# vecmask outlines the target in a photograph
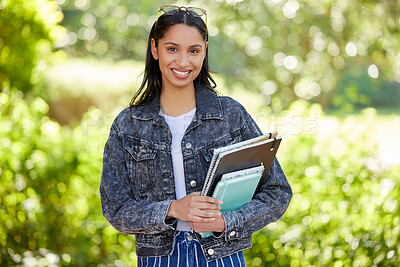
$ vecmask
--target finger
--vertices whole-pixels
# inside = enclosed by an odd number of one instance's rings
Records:
[[[223,201],[216,198],[211,197],[207,196],[195,196],[193,197],[197,200],[195,201],[201,202],[205,202],[217,204],[223,204]]]
[[[188,221],[197,222],[208,222],[213,221],[217,218],[223,215],[219,212],[199,210],[194,213],[189,214],[187,218]]]
[[[219,211],[205,210],[199,210],[196,214],[197,217],[206,218],[216,218],[222,215],[221,214]]]
[[[195,204],[198,209],[206,210],[217,211],[218,211],[222,208],[218,205],[210,203],[198,202]]]
[[[212,228],[213,230],[212,224],[215,222],[213,221],[211,222],[194,222],[191,224],[191,228],[196,232],[200,233],[201,232],[209,232],[213,231]]]
[[[208,197],[208,202],[218,204],[223,204],[223,201],[216,198],[210,197]]]
[[[190,202],[189,206],[194,209],[205,210],[209,210],[218,211],[222,208],[220,206],[212,203],[206,202],[201,202],[194,201]]]
[[[190,222],[191,222],[193,226],[191,227],[195,227],[195,224],[198,223],[208,223],[213,222],[217,219],[213,217],[212,218],[196,217],[190,220]]]

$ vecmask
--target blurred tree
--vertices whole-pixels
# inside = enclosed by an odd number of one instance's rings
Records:
[[[36,97],[31,101],[26,101],[21,91],[5,89],[0,94],[0,260],[0,266],[98,266],[101,262],[113,263],[119,267],[118,261],[132,261],[135,255],[133,251],[133,238],[113,230],[102,215],[98,190],[99,186],[102,161],[102,151],[111,121],[107,121],[108,117],[95,110],[87,114],[80,125],[73,129],[62,127],[47,116],[49,106],[42,98]]]
[[[324,107],[330,106],[341,76],[358,67],[369,75],[367,79],[383,77],[400,82],[400,44],[399,23],[400,5],[395,1],[352,1],[338,0],[334,1],[296,0],[251,0],[245,1],[233,0],[200,2],[195,1],[182,3],[188,5],[200,5],[209,10],[208,19],[210,38],[210,60],[213,69],[225,75],[228,86],[256,90],[264,95],[266,105],[270,105],[275,111],[281,110],[297,98],[321,102]],[[67,38],[58,44],[71,55],[105,57],[114,59],[131,58],[143,60],[147,35],[146,29],[154,22],[158,6],[162,5],[163,1],[152,0],[148,1],[108,0],[93,1],[89,0],[59,0],[65,16],[63,23],[69,31]],[[374,82],[377,91],[382,84]],[[183,1],[169,1],[173,3]]]
[[[400,80],[399,64],[394,59],[400,51],[399,47],[398,16],[399,6],[372,1],[306,1],[254,0],[239,3],[228,1],[221,7],[227,12],[217,12],[215,23],[224,39],[233,41],[235,45],[234,55],[244,68],[231,67],[230,73],[245,84],[248,83],[265,94],[267,102],[271,101],[272,106],[275,110],[279,110],[295,99],[315,99],[326,107],[330,105],[331,101],[341,77],[353,68],[366,68],[374,63],[374,69],[369,73],[370,79],[379,77],[379,69],[385,69],[385,75],[390,78]],[[238,66],[231,61],[226,66]]]
[[[0,3],[0,91],[6,86],[16,87],[20,90],[26,92],[32,89],[32,85],[38,81],[38,72],[44,70],[53,53],[52,41],[59,37],[63,32],[63,27],[56,25],[63,19],[63,14],[58,10],[58,6],[54,1],[48,0],[2,0]]]
[[[287,112],[291,114],[300,114],[304,117],[314,114],[318,120],[318,134],[307,133],[308,123],[298,124],[292,129],[301,130],[302,134],[286,139],[279,156],[286,174],[289,178],[294,194],[288,209],[283,217],[253,235],[253,248],[245,251],[246,267],[266,266],[399,266],[400,262],[400,183],[400,165],[394,165],[390,168],[383,167],[387,161],[379,151],[382,142],[381,138],[387,138],[387,134],[379,135],[377,129],[384,125],[372,108],[365,109],[356,117],[350,116],[341,121],[334,117],[326,117],[318,104],[311,105],[302,101],[297,101]],[[285,119],[289,124],[293,117],[289,114]]]
[[[108,57],[113,59],[143,57],[146,35],[142,27],[148,30],[155,18],[160,1],[145,1],[99,0],[95,9],[90,0],[57,0],[67,16],[64,22],[69,31],[65,38],[59,39],[64,30],[56,24],[62,17],[54,1],[43,0],[0,0],[0,150],[0,266],[111,266],[135,265],[134,237],[118,233],[102,218],[98,190],[102,161],[101,154],[113,116],[108,117],[97,110],[88,113],[81,124],[73,128],[62,127],[47,116],[50,106],[41,98],[36,96],[27,102],[22,92],[17,90],[29,91],[55,48],[63,47],[76,56]],[[245,251],[249,266],[272,265],[304,265],[367,266],[372,265],[397,266],[400,260],[400,221],[398,200],[400,196],[400,171],[398,166],[384,172],[374,171],[367,168],[374,156],[376,136],[370,133],[376,126],[376,119],[366,112],[358,125],[353,117],[342,123],[329,119],[323,124],[323,114],[318,115],[322,125],[326,125],[325,134],[308,136],[300,135],[291,141],[281,153],[285,171],[291,179],[295,194],[290,208],[283,219],[254,235],[254,249]],[[351,71],[351,66],[368,64],[368,77],[357,74],[361,80],[380,77],[379,69],[386,68],[391,71],[388,75],[398,80],[399,68],[395,62],[399,45],[397,32],[393,25],[397,25],[396,6],[383,2],[351,2],[351,8],[344,2],[304,2],[271,0],[259,1],[229,1],[208,2],[210,35],[214,68],[224,72],[230,85],[237,86],[244,84],[261,91],[277,111],[295,98],[323,97],[333,92],[340,73]],[[344,79],[343,86],[346,97],[352,101],[364,101],[352,79]],[[80,34],[71,30],[83,21],[84,28]],[[105,24],[94,31],[90,27],[95,20]],[[299,114],[306,115],[312,111],[306,107],[298,109]]]
[[[385,160],[378,152],[376,141],[377,117],[372,109],[364,111],[358,118],[352,117],[342,121],[332,117],[325,117],[319,105],[311,105],[297,101],[291,108],[282,125],[293,122],[293,116],[303,116],[311,118],[302,124],[295,124],[293,130],[301,130],[303,134],[288,138],[279,156],[286,174],[290,180],[294,195],[289,208],[282,218],[253,235],[253,248],[245,251],[246,266],[398,266],[400,262],[400,166],[393,166],[385,170],[373,170]],[[98,191],[102,164],[102,149],[114,116],[107,116],[98,110],[91,110],[79,126],[72,128],[63,127],[46,116],[49,106],[38,96],[28,103],[21,92],[4,90],[0,96],[0,266],[135,266],[134,238],[129,235],[117,233],[102,216]],[[316,128],[317,119],[320,126],[316,135]]]
[[[68,54],[76,57],[87,56],[92,56],[104,59],[132,59],[143,60],[146,50],[148,32],[157,15],[158,6],[162,5],[162,1],[158,0],[123,1],[117,0],[100,0],[96,1],[86,0],[59,0],[59,2],[65,17],[61,24],[65,26],[68,30],[68,34],[56,43],[56,47],[63,47]]]

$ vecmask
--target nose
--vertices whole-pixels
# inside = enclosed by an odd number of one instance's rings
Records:
[[[179,53],[178,58],[177,56],[176,63],[177,63],[179,67],[187,67],[189,64],[189,58],[187,54],[188,53]]]

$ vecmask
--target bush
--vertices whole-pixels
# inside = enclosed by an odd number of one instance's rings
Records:
[[[318,115],[319,131],[317,136],[305,135],[285,140],[282,147],[280,161],[293,189],[294,195],[288,210],[280,220],[268,226],[254,235],[253,248],[244,252],[247,266],[385,266],[398,266],[400,261],[400,220],[398,199],[400,199],[400,166],[384,171],[374,171],[376,145],[377,137],[373,135],[377,120],[372,109],[367,109],[359,120],[350,117],[342,121]],[[307,111],[300,108],[299,113],[304,115]]]
[[[98,120],[104,117],[95,110],[88,113],[83,121],[78,127],[71,129],[61,126],[47,117],[48,105],[39,96],[29,103],[22,99],[22,92],[0,93],[0,171],[1,175],[0,188],[0,266],[7,266],[19,264],[26,266],[45,265],[55,264],[61,266],[87,266],[119,260],[129,261],[133,256],[133,240],[130,236],[120,235],[110,227],[102,216],[98,190],[102,163],[102,149],[108,134],[105,120]]]
[[[0,266],[7,266],[55,266],[135,266],[134,240],[131,236],[119,233],[110,226],[102,216],[98,190],[102,163],[102,152],[114,115],[108,116],[95,109],[88,112],[80,125],[74,128],[62,127],[47,117],[48,105],[39,96],[29,103],[24,100],[20,91],[0,92]],[[347,266],[394,266],[399,264],[400,254],[400,220],[398,200],[400,196],[400,167],[393,167],[384,171],[376,171],[372,166],[375,147],[374,136],[369,133],[376,123],[376,116],[368,109],[359,119],[351,117],[342,121],[318,115],[318,133],[285,138],[279,158],[294,191],[294,196],[287,212],[278,222],[269,225],[254,235],[253,248],[245,251],[246,266],[316,266],[320,265]],[[306,115],[311,111],[298,102],[293,111]]]

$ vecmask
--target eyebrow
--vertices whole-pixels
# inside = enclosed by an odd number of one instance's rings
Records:
[[[180,46],[179,44],[172,42],[167,42],[163,44],[165,45],[169,45]],[[202,47],[200,48],[204,47],[200,44],[195,44],[190,46],[191,47]]]

